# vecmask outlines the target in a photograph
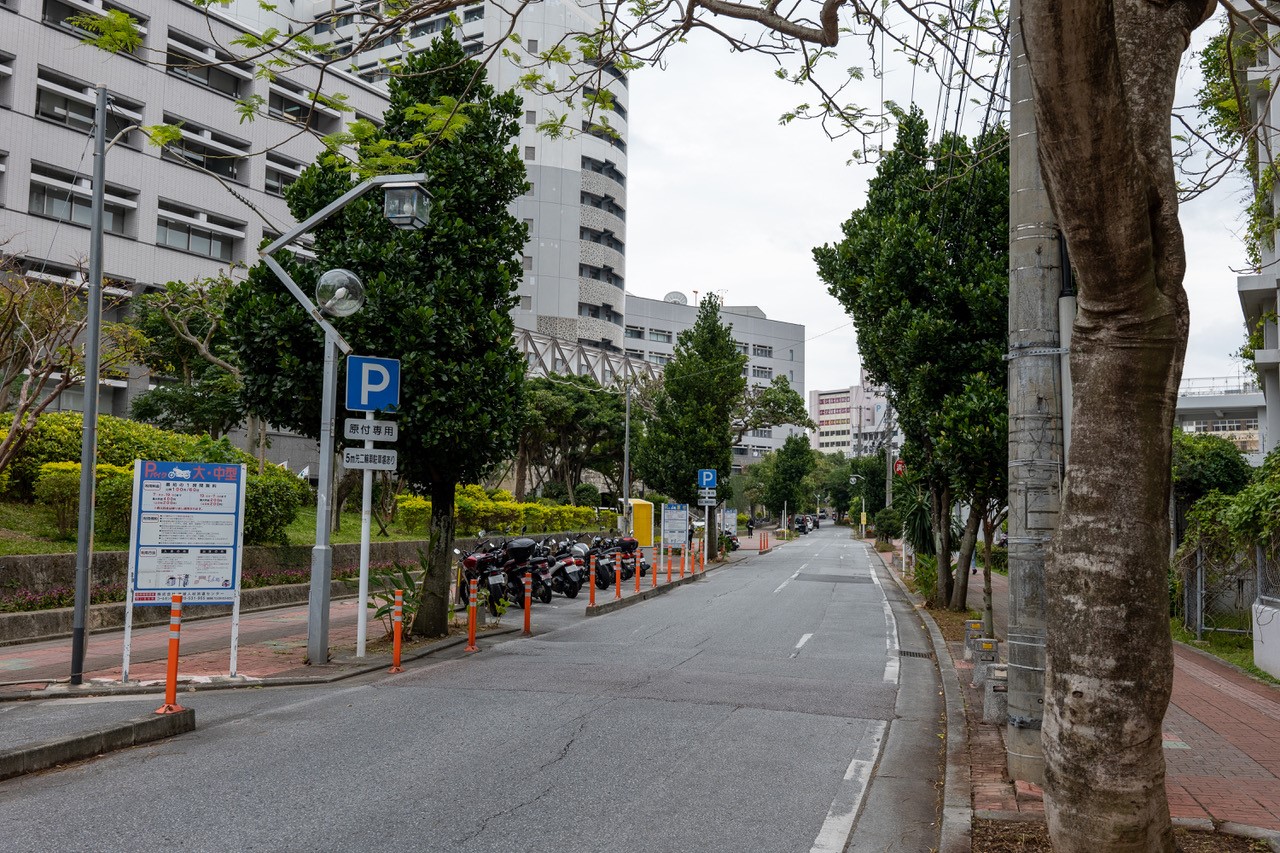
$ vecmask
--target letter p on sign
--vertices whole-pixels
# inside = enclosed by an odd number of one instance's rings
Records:
[[[352,411],[394,411],[399,405],[400,360],[362,356],[348,356],[347,361],[346,408]]]

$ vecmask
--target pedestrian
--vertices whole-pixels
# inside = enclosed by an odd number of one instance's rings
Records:
[[[753,535],[754,529],[754,523],[753,518],[749,517],[746,523],[747,531],[749,537]]]

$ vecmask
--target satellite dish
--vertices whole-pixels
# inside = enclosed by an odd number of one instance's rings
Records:
[[[675,291],[667,293],[663,300],[664,302],[683,305],[687,305],[688,301],[686,296],[683,292]]]

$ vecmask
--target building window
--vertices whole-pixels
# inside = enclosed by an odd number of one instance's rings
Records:
[[[536,150],[534,146],[526,146],[524,152],[524,159],[527,161],[534,161],[536,154]]]
[[[642,350],[626,349],[625,353],[627,357],[643,360],[645,358],[645,354]]]
[[[530,181],[529,184],[528,195],[532,197],[536,194],[535,190],[535,186],[534,182]]]
[[[623,277],[618,275],[608,266],[601,267],[585,264],[579,264],[579,276],[583,278],[607,282],[619,288],[625,289],[624,281]]]
[[[584,155],[581,159],[581,166],[583,171],[591,171],[602,175],[625,187],[626,181],[625,175],[618,170],[615,164],[609,161],[601,161]]]
[[[793,383],[794,383],[795,379],[795,375],[794,370],[790,370],[788,371],[789,377],[789,381]]]
[[[773,369],[769,367],[757,366],[753,366],[751,372],[752,378],[765,379],[772,379],[773,373]]]
[[[643,327],[625,326],[624,337],[630,339],[636,339],[643,340],[645,336],[645,330]]]
[[[533,260],[532,256],[524,255],[522,259],[522,267],[524,271],[532,271],[533,267]]]
[[[77,4],[61,2],[61,0],[45,0],[43,7],[43,22],[68,31],[79,38],[90,38],[94,35],[72,24],[67,19],[87,14],[96,14],[102,16],[111,11],[119,11],[131,17],[136,23],[136,28],[142,36],[142,42],[133,54],[123,54],[128,55],[140,56],[145,49],[148,18],[132,10],[114,3],[89,0]]]
[[[340,129],[341,117],[337,112],[317,100],[315,94],[278,77],[273,83],[268,99],[268,113],[271,117],[305,126],[322,134],[332,133]]]
[[[5,176],[7,165],[8,152],[4,151],[0,151],[0,208],[6,207],[5,200]]]
[[[186,164],[241,183],[245,182],[238,177],[243,163],[250,150],[248,143],[230,136],[216,132],[166,112],[164,118],[165,123],[179,125],[182,131],[182,139],[164,148],[163,155],[166,159]]]
[[[169,27],[166,58],[166,71],[171,74],[231,98],[240,98],[247,91],[253,71],[229,54],[175,29]]]
[[[482,19],[484,16],[484,6],[479,6],[479,7],[466,10],[464,13],[463,18],[464,23],[470,22]]]
[[[618,134],[617,129],[610,127],[603,123],[595,123],[585,120],[581,121],[581,130],[585,133],[606,142],[625,154],[628,145]]]
[[[537,125],[536,110],[526,110],[525,115],[525,123],[528,125]]]
[[[664,330],[651,328],[648,330],[649,340],[657,342],[670,343],[672,340],[672,333],[668,330]]]
[[[619,206],[612,197],[596,195],[585,191],[580,193],[580,204],[597,208],[605,211],[625,221],[626,215],[626,210]]]
[[[537,54],[539,50],[539,43],[538,39],[527,39],[527,48],[529,52],[533,54]]]
[[[749,346],[746,342],[734,341],[735,348],[739,354],[745,355],[749,355]]]
[[[12,81],[14,57],[12,55],[0,52],[0,108],[9,108],[12,104]]]
[[[586,241],[593,242],[610,248],[620,253],[625,253],[625,244],[616,238],[612,231],[600,231],[585,227],[580,227],[580,239]]]
[[[160,199],[156,241],[157,245],[188,252],[223,261],[231,261],[235,257],[237,245],[245,237],[245,223],[186,207],[177,203]]]
[[[793,361],[795,360],[794,349],[790,349],[789,352],[789,360]]]
[[[31,177],[28,212],[32,214],[87,227],[91,225],[92,190],[91,179],[33,161],[31,165]],[[105,187],[103,228],[106,232],[122,236],[130,236],[130,227],[137,204],[137,191],[109,184]]]
[[[532,231],[534,226],[534,220],[531,218],[524,218],[523,222],[530,231]]]
[[[96,91],[86,83],[42,67],[38,69],[37,83],[36,116],[86,134],[92,132],[96,107]],[[107,136],[126,145],[136,146],[136,135],[128,129],[142,123],[142,105],[113,94],[108,101]]]
[[[750,431],[750,437],[767,438],[773,438],[772,428],[764,428],[762,429],[754,429]]]
[[[273,195],[282,196],[285,188],[295,181],[299,177],[304,165],[274,152],[268,152],[266,156],[266,175],[264,188],[266,192]]]
[[[525,311],[532,311],[532,297],[528,295],[521,295],[519,298],[519,309]]]
[[[648,359],[651,363],[659,365],[665,365],[671,362],[672,356],[666,354],[656,353],[649,353]]]
[[[773,347],[759,344],[754,344],[752,347],[752,354],[754,357],[773,358]]]
[[[627,119],[627,111],[623,105],[618,102],[615,96],[608,108],[610,110],[616,113],[621,117]],[[590,99],[598,96],[599,92],[596,88],[589,86],[585,86],[583,90],[584,96],[588,99],[588,103],[591,103]],[[600,102],[597,100],[593,102],[599,105]]]

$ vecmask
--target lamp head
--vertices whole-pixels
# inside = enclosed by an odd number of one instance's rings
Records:
[[[317,282],[315,293],[317,305],[322,313],[337,317],[346,317],[358,312],[365,302],[365,292],[362,282],[352,271],[344,269],[332,269],[322,274]]]
[[[429,220],[430,206],[430,196],[420,184],[413,182],[389,183],[384,186],[384,216],[398,228],[406,230],[418,230],[424,227]]]

